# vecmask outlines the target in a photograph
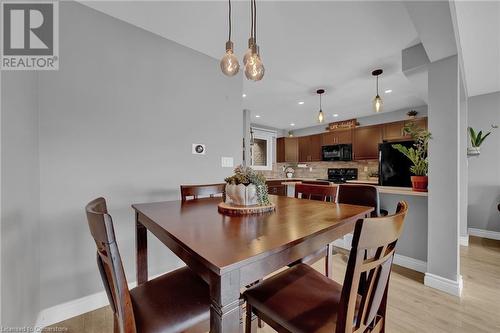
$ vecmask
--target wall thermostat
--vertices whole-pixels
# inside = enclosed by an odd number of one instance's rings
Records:
[[[206,146],[203,144],[192,144],[192,154],[201,155],[205,155],[206,153]]]

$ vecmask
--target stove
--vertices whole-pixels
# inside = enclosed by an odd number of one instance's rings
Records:
[[[358,169],[356,168],[329,168],[328,171],[328,179],[317,179],[319,180],[323,180],[335,183],[344,183],[348,180],[356,180],[358,177]]]

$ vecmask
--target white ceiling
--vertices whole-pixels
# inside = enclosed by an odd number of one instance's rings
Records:
[[[468,92],[469,96],[473,96],[483,94],[500,91],[500,1],[455,1],[456,14],[463,60]]]
[[[380,88],[386,112],[423,105],[423,101],[413,89],[401,71],[401,50],[418,42],[417,33],[403,4],[395,1],[379,2],[325,2],[298,1],[292,2],[258,1],[258,25],[257,36],[266,70],[265,78],[259,82],[251,82],[244,79],[244,91],[247,96],[242,104],[254,115],[261,115],[253,120],[257,123],[289,130],[292,121],[299,128],[315,125],[319,102],[314,90],[324,88],[323,108],[329,121],[372,115],[371,102],[375,94],[375,81],[370,72],[376,68],[384,68],[384,73],[380,79]],[[166,1],[98,1],[84,4],[218,59],[222,56],[227,35],[227,1],[178,2]],[[241,60],[246,47],[249,31],[249,3],[233,1],[233,39],[237,54]],[[393,89],[392,94],[383,94],[385,89]],[[338,119],[331,116],[335,113],[339,114]],[[227,80],[240,80],[240,76]],[[298,105],[298,101],[305,101],[304,105]]]

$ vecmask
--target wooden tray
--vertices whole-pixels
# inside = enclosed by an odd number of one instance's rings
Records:
[[[218,204],[218,211],[223,214],[228,215],[243,215],[260,214],[268,212],[271,212],[275,210],[275,204],[270,202],[270,205],[265,205],[263,206],[259,205],[245,206],[241,206],[233,205],[229,203],[222,202]]]

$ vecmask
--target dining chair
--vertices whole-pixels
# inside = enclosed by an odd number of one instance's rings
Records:
[[[209,331],[210,311],[209,290],[207,284],[202,280],[187,267],[181,268],[156,278],[129,290],[115,236],[112,219],[108,212],[105,198],[97,198],[86,205],[86,213],[89,227],[97,247],[97,264],[113,314],[115,333],[138,333],[179,332],[201,333]]]
[[[361,219],[356,222],[353,241],[343,285],[339,284],[333,280],[326,277],[307,265],[299,264],[267,279],[260,284],[247,290],[244,294],[247,305],[247,324],[251,319],[252,313],[261,318],[278,332],[303,333],[366,333],[385,332],[387,297],[391,269],[397,241],[401,234],[408,209],[407,203],[403,201],[398,204],[395,215],[382,217]],[[370,250],[375,250],[373,256],[366,256]],[[251,325],[247,325],[246,332],[251,333]],[[366,281],[361,278],[363,273],[367,274]]]
[[[330,202],[334,202],[337,190],[336,186],[327,185],[305,184],[295,184],[295,198],[324,201]],[[324,248],[319,250],[289,265],[292,266],[301,263],[303,263],[311,265],[323,258],[325,258],[325,274],[327,277],[331,277],[333,268],[332,269],[333,244],[329,244]]]
[[[309,184],[300,183],[295,185],[295,198],[299,198],[306,199],[323,201],[334,202],[336,196],[337,190],[336,186],[327,185]]]
[[[339,203],[365,206],[374,207],[374,210],[371,214],[372,217],[384,216],[388,214],[387,210],[380,210],[380,197],[378,188],[374,186],[369,185],[347,184],[340,184],[338,187],[338,191],[336,196],[338,204]]]
[[[219,194],[223,194],[225,190],[225,183],[221,183],[217,184],[213,184],[191,185],[180,185],[181,196],[181,200],[184,201],[188,200],[188,197],[193,197],[193,199],[197,199],[201,196],[206,196],[213,197]]]

